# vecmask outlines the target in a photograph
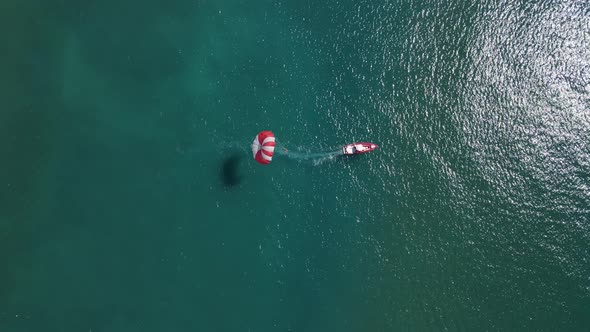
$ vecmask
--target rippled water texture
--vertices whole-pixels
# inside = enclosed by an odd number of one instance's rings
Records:
[[[339,194],[335,203],[342,215],[370,225],[353,230],[354,240],[344,241],[339,248],[356,254],[343,261],[364,271],[361,283],[369,305],[356,312],[360,316],[382,318],[365,323],[373,330],[401,327],[409,329],[523,329],[538,330],[588,327],[590,288],[588,256],[590,201],[590,17],[587,5],[581,2],[530,4],[526,2],[507,4],[477,3],[454,5],[431,2],[377,4],[364,2],[345,7],[327,6],[321,10],[312,6],[304,10],[305,25],[293,41],[308,43],[319,71],[330,78],[318,89],[316,107],[329,116],[328,128],[336,128],[350,137],[370,137],[384,147],[367,165],[350,165],[350,180],[344,180],[337,188],[355,188],[355,192]],[[375,180],[357,180],[359,172],[368,173]],[[321,173],[328,178],[337,171],[330,168]]]
[[[2,94],[0,196],[0,316],[0,331],[403,331],[448,330],[586,331],[590,328],[590,6],[585,1],[457,1],[341,1],[335,2],[125,1],[73,2],[28,0],[0,4],[7,54],[2,60]],[[252,162],[248,146],[257,131],[271,129],[293,157],[278,153],[271,165],[264,167]],[[340,145],[354,141],[371,141],[379,145],[379,150],[353,158],[338,155]]]

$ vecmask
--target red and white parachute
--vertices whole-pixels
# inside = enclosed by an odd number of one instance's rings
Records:
[[[252,150],[254,159],[261,164],[266,165],[270,163],[274,154],[275,144],[275,138],[274,134],[270,131],[261,131],[254,139],[252,145]]]

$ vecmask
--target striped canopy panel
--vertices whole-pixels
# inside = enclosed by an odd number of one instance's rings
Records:
[[[274,134],[270,131],[261,131],[254,139],[252,145],[252,150],[254,159],[258,162],[264,165],[269,164],[272,160],[274,152],[275,146],[275,139]]]

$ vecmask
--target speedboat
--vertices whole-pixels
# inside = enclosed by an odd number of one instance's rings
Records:
[[[343,154],[348,155],[360,154],[375,150],[378,146],[376,144],[367,142],[356,142],[358,143],[354,143],[346,145],[342,147]]]

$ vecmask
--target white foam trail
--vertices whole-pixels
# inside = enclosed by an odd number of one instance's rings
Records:
[[[318,152],[314,153],[306,153],[295,151],[290,151],[286,152],[282,150],[281,149],[280,154],[292,159],[299,160],[308,160],[328,158],[337,156],[343,154],[342,151]]]
[[[319,165],[327,161],[333,160],[337,157],[343,155],[342,150],[331,151],[319,152],[305,152],[289,150],[284,149],[281,145],[275,152],[282,156],[283,156],[292,160],[312,162],[315,165]]]

